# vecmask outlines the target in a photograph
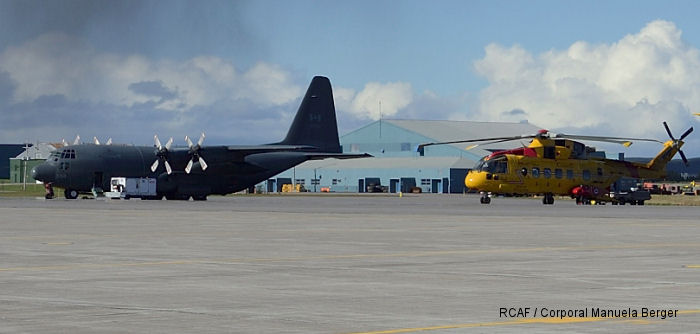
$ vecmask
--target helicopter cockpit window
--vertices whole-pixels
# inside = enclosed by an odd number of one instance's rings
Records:
[[[494,174],[498,174],[507,173],[507,158],[502,156],[501,157],[497,157],[493,159],[487,160],[482,159],[476,166],[475,169],[478,171],[483,171]]]

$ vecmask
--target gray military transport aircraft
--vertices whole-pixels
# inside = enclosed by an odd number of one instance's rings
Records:
[[[186,200],[191,197],[195,200],[206,200],[207,195],[214,194],[224,195],[246,189],[305,161],[329,158],[343,159],[369,157],[369,154],[343,154],[339,142],[336,117],[331,85],[327,77],[316,76],[312,80],[285,139],[278,143],[252,146],[202,146],[204,133],[196,144],[185,136],[188,147],[171,148],[172,138],[163,146],[157,136],[154,136],[155,146],[108,145],[90,144],[71,145],[53,153],[46,161],[32,170],[32,177],[44,183],[47,189],[47,198],[53,197],[53,186],[64,188],[65,199],[76,199],[80,193],[91,192],[95,189],[110,189],[111,177],[142,178],[156,178],[156,195],[149,199],[161,199],[164,195],[167,199]]]

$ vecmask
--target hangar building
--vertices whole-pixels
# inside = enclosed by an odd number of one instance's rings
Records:
[[[408,192],[415,187],[419,187],[423,192],[442,193],[461,193],[465,191],[464,177],[480,158],[492,152],[488,150],[514,148],[522,145],[518,141],[479,146],[470,150],[464,150],[468,144],[459,144],[432,146],[426,147],[424,157],[416,153],[418,144],[480,138],[511,136],[536,133],[540,128],[526,122],[518,123],[458,121],[405,120],[389,120],[383,119],[369,124],[341,137],[340,141],[345,153],[370,153],[374,158],[352,159],[344,160],[332,159],[309,161],[282,173],[258,186],[260,190],[270,192],[280,192],[283,184],[302,184],[307,191],[316,192],[327,190],[334,192],[367,192],[369,187],[381,185],[389,192]]]

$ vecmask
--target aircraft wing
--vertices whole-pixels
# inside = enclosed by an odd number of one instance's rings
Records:
[[[340,153],[318,152],[318,147],[303,145],[257,145],[253,146],[228,146],[227,150],[242,156],[261,153],[282,152],[304,152],[304,155],[308,157],[312,160],[318,160],[327,158],[348,159],[372,157],[372,155],[366,153],[362,154],[348,154]]]
[[[320,160],[328,158],[342,159],[346,159],[365,158],[374,157],[368,153],[358,154],[354,154],[332,153],[324,153],[318,152],[320,153],[306,153],[305,155],[311,160]]]

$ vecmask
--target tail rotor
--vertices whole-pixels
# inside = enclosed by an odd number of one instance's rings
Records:
[[[674,146],[679,147],[681,144],[683,139],[685,139],[689,134],[693,132],[693,127],[691,127],[684,132],[679,139],[674,138],[666,122],[664,120],[663,124],[666,131],[672,141]],[[683,162],[687,166],[689,165],[688,160],[682,150],[678,149],[678,152],[681,157]]]

